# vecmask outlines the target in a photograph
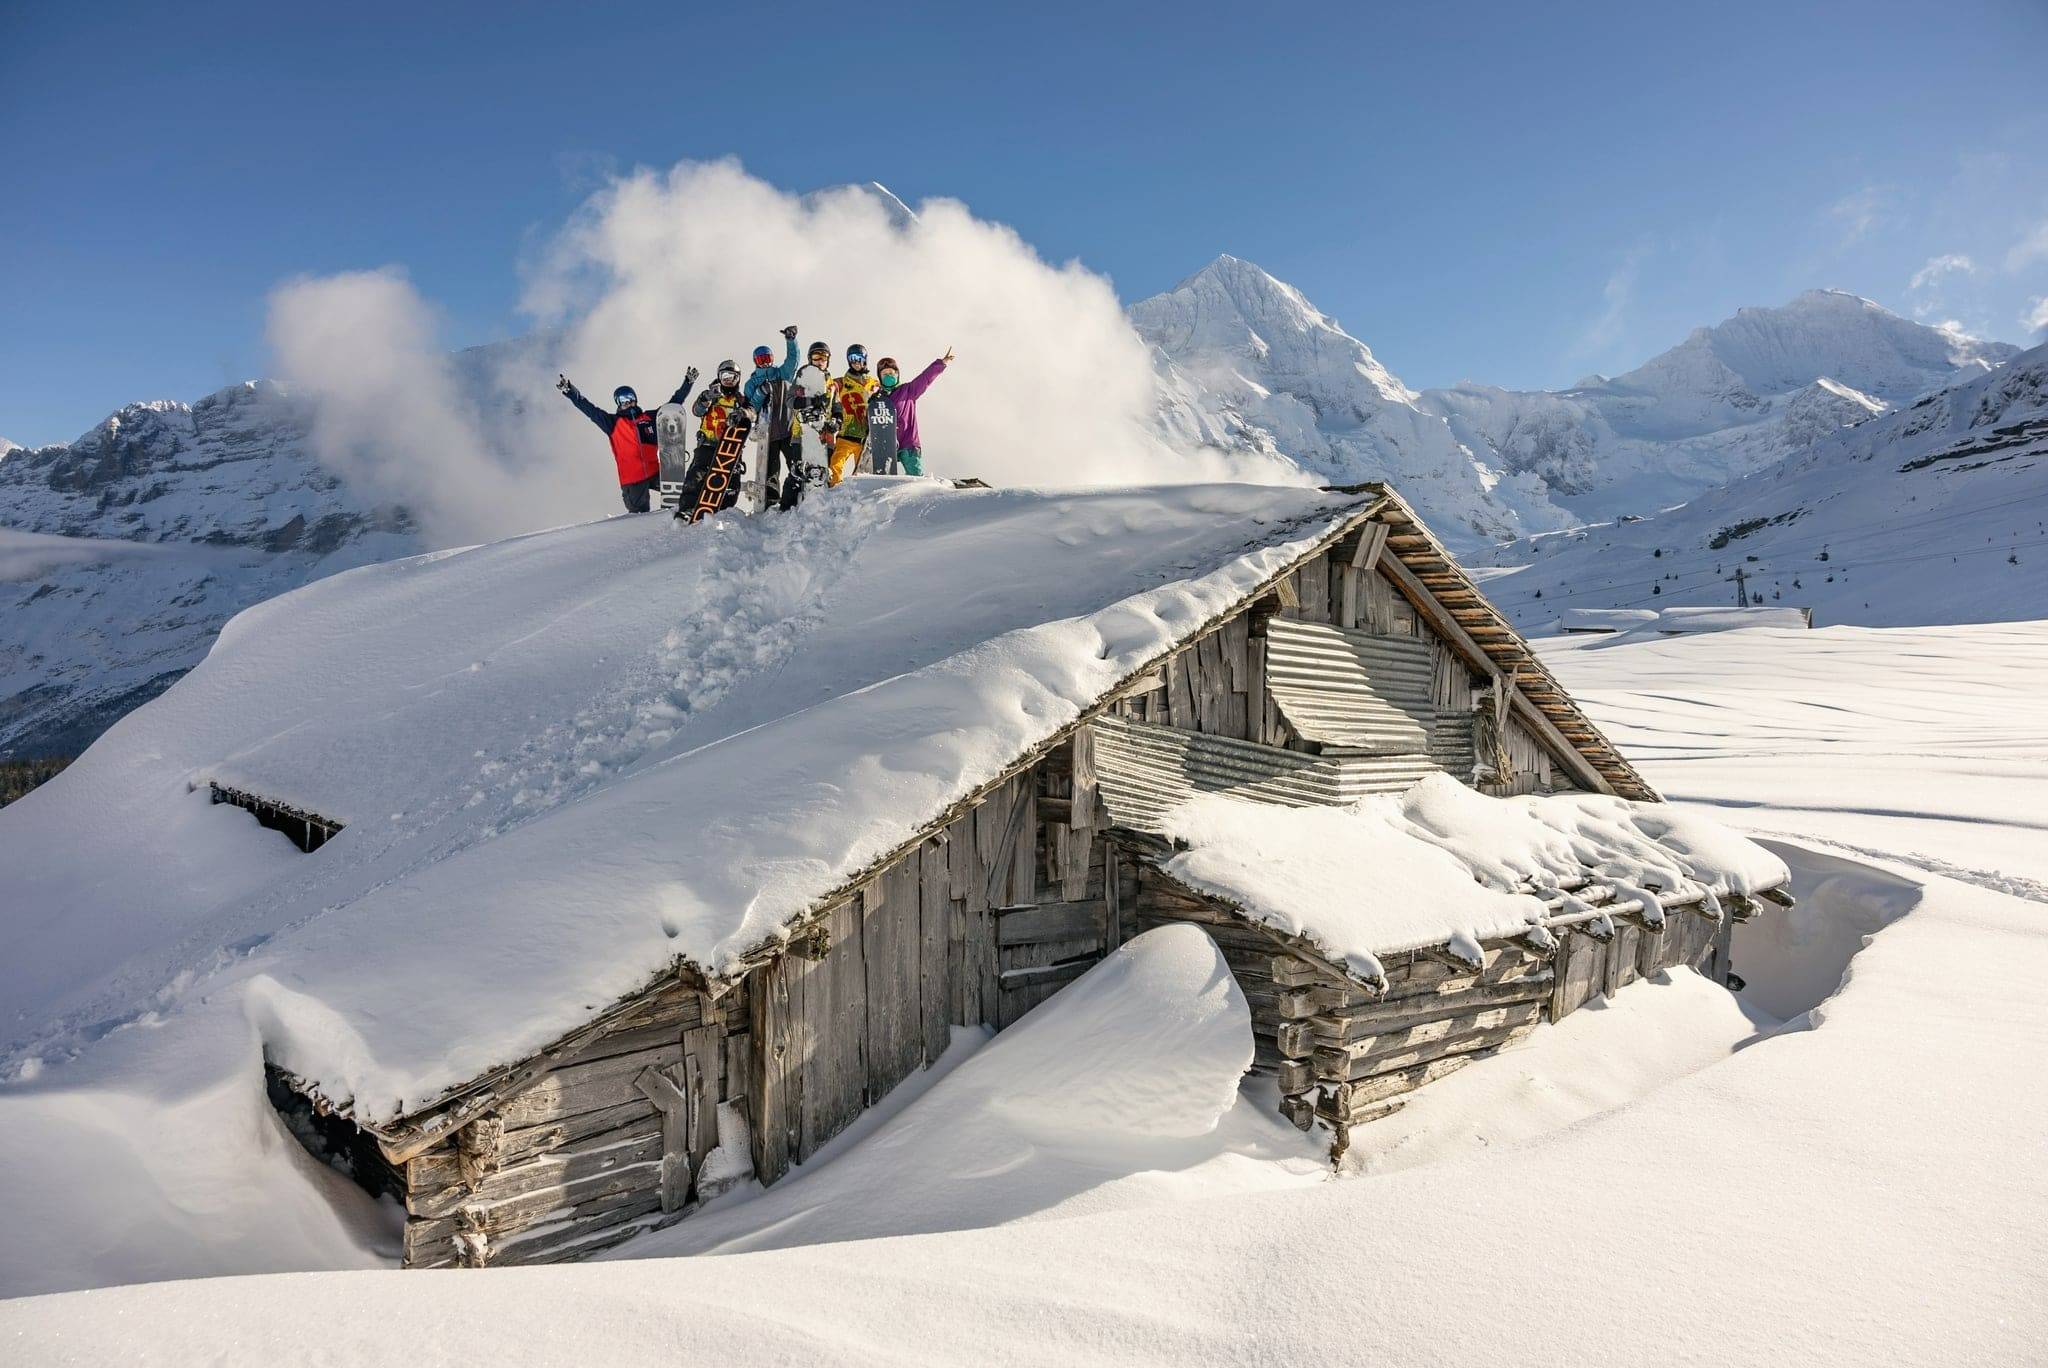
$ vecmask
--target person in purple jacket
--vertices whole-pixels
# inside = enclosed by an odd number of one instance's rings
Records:
[[[900,370],[893,358],[884,358],[878,365],[877,374],[883,396],[896,416],[897,438],[897,458],[904,473],[915,476],[924,474],[917,410],[918,400],[936,377],[953,359],[954,351],[950,348],[943,356],[929,364],[920,374],[906,383],[900,381]]]

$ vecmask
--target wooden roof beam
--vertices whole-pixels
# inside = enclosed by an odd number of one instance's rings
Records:
[[[1383,557],[1379,568],[1393,579],[1420,614],[1468,658],[1468,662],[1496,681],[1504,682],[1511,707],[1531,726],[1565,768],[1597,792],[1612,795],[1615,791],[1610,782],[1511,681],[1503,681],[1504,671],[1488,652],[1396,555]]]

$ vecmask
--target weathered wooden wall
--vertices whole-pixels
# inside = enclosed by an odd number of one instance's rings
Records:
[[[673,986],[646,995],[599,1036],[479,1119],[403,1165],[407,1213],[404,1248],[406,1267],[499,1266],[576,1258],[624,1238],[648,1218],[683,1209],[699,1195],[694,1179],[719,1141],[718,1106],[744,1100],[753,1070],[744,987],[713,1004],[695,989]],[[685,1101],[678,1128],[650,1093],[650,1070]]]
[[[1310,561],[1282,581],[1274,594],[1199,638],[1168,659],[1150,680],[1116,704],[1114,712],[1136,720],[1305,752],[1319,752],[1323,747],[1295,733],[1267,690],[1266,620],[1278,616],[1380,635],[1422,639],[1432,643],[1432,700],[1436,712],[1425,754],[1461,782],[1473,783],[1475,765],[1491,766],[1496,757],[1475,747],[1475,712],[1489,702],[1485,686],[1458,651],[1431,630],[1376,559],[1352,563],[1372,549],[1370,536],[1353,536]],[[1493,795],[1546,792],[1578,786],[1528,726],[1516,715],[1508,714],[1501,729],[1507,776],[1489,776],[1478,786]]]
[[[1111,944],[1115,906],[1107,881],[1110,853],[1094,788],[1089,736],[1085,733],[994,790],[950,825],[878,873],[830,914],[826,933],[809,956],[790,954],[756,972],[753,985],[753,1037],[764,1051],[762,1083],[754,1100],[756,1167],[767,1183],[804,1161],[863,1110],[946,1049],[953,1025],[1006,1027],[1101,958]]]
[[[1348,1143],[1350,1128],[1397,1110],[1412,1090],[1521,1039],[1542,1019],[1558,1020],[1597,995],[1612,995],[1640,978],[1680,964],[1709,972],[1718,924],[1692,910],[1673,910],[1658,930],[1629,919],[1601,920],[1561,933],[1555,952],[1541,953],[1522,937],[1485,942],[1476,967],[1428,950],[1382,956],[1385,986],[1377,990],[1326,959],[1305,942],[1280,934],[1186,888],[1147,863],[1140,871],[1131,899],[1133,932],[1172,922],[1196,922],[1214,939],[1249,1001],[1255,1038],[1255,1070],[1276,1075],[1287,1115],[1305,1128],[1318,1118],[1333,1130],[1340,1150]]]

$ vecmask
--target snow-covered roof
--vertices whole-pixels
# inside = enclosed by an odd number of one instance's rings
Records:
[[[1811,626],[1809,611],[1801,607],[1773,605],[1677,607],[1668,608],[1658,614],[1649,629],[1666,634],[1687,634],[1764,627],[1802,629]]]
[[[1777,888],[1790,878],[1781,859],[1710,819],[1668,807],[1579,792],[1494,799],[1437,772],[1399,794],[1372,795],[1342,807],[1285,808],[1227,793],[1203,794],[1168,814],[1165,832],[1181,847],[1162,867],[1182,884],[1234,903],[1247,915],[1288,935],[1303,937],[1363,979],[1381,978],[1380,955],[1449,944],[1476,960],[1479,941],[1530,932],[1554,911],[1541,893],[1582,886],[1590,874],[1655,920],[1665,906],[1705,902]]]
[[[1654,609],[1620,609],[1567,609],[1560,617],[1558,624],[1564,631],[1619,631],[1654,621],[1658,615]]]
[[[777,518],[717,520],[686,532],[659,518],[623,518],[351,571],[263,604],[230,621],[207,660],[162,698],[124,719],[64,775],[4,814],[0,851],[11,889],[0,988],[14,1054],[62,1055],[122,1023],[238,996],[270,1059],[373,1125],[408,1114],[483,1073],[557,1041],[680,962],[727,969],[1068,724],[1113,686],[1210,622],[1378,503],[1379,495],[1231,485],[1065,492],[951,490],[928,482],[860,481]],[[206,794],[212,781],[346,823],[344,833],[309,858]]]

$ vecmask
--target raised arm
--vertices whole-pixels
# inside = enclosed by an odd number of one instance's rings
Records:
[[[906,393],[913,399],[920,397],[933,380],[946,368],[947,358],[942,357],[933,361],[917,376],[899,388],[899,393]]]
[[[692,388],[699,375],[698,369],[693,366],[687,369],[684,380],[680,386],[665,403],[679,405],[685,403]]]
[[[797,344],[798,329],[793,325],[784,329],[784,334],[786,341],[786,354],[784,362],[778,369],[778,374],[785,382],[793,380],[800,365]]]
[[[586,398],[565,376],[558,376],[557,387],[574,406],[602,430],[609,434],[614,418]]]

